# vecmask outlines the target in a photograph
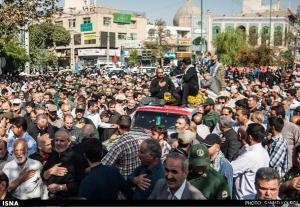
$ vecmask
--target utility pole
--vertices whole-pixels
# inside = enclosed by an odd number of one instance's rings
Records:
[[[271,44],[271,38],[272,32],[271,34],[272,29],[271,31],[272,27],[272,0],[270,0],[270,23],[269,38],[269,48]]]
[[[110,32],[107,32],[107,52],[106,56],[107,54],[106,59],[106,63],[108,66],[109,61],[110,51]]]
[[[30,45],[29,40],[29,25],[30,24],[26,23],[24,29],[25,38],[24,47],[28,56],[29,56],[29,51],[30,53],[29,48],[30,48],[29,43]],[[25,73],[30,74],[30,64],[28,60],[25,64]]]
[[[200,41],[201,47],[201,54],[202,56],[203,46],[203,0],[201,0],[201,43]]]

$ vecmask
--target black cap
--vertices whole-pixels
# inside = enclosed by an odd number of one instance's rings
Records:
[[[203,144],[209,147],[214,146],[212,145],[217,144],[221,145],[221,140],[219,136],[220,135],[214,134],[209,134],[202,142]]]

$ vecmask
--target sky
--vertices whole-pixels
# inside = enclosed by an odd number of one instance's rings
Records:
[[[97,0],[97,4],[100,4],[113,7],[122,10],[127,10],[139,12],[145,12],[147,19],[154,20],[160,18],[164,19],[168,25],[172,25],[174,15],[178,9],[186,0]],[[223,15],[230,15],[240,13],[242,10],[242,4],[243,0],[203,0],[203,9],[205,13],[208,9],[212,14]],[[300,0],[281,0],[282,8],[286,8],[290,5],[294,12],[299,4],[300,6]],[[193,0],[200,8],[201,0]],[[268,4],[271,0],[261,0]],[[61,4],[63,4],[63,0],[61,0]],[[274,3],[277,0],[273,0]]]

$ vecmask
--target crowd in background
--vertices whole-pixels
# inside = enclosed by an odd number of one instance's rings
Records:
[[[182,199],[211,200],[240,199],[238,200],[300,199],[300,67],[284,69],[277,67],[256,66],[251,68],[223,66],[218,60],[218,56],[207,56],[201,65],[194,66],[189,58],[186,58],[167,76],[162,68],[156,68],[156,77],[151,77],[146,74],[127,74],[121,77],[113,76],[104,76],[101,71],[78,74],[61,74],[47,73],[37,76],[6,76],[1,78],[0,117],[0,199],[79,199],[114,200],[118,199],[139,200],[178,200]],[[191,117],[180,116],[173,125],[177,133],[170,134],[164,125],[151,126],[151,130],[136,131],[132,129],[132,120],[137,107],[161,101],[167,104],[196,109]],[[187,97],[202,94],[205,98],[199,102],[190,103]],[[168,95],[175,100],[165,99]]]

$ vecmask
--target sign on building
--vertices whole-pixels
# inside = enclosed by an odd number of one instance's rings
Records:
[[[90,31],[94,30],[93,29],[93,24],[91,23],[84,23],[80,25],[81,32]]]
[[[129,14],[118,13],[114,13],[113,15],[114,17],[114,22],[117,23],[127,24],[131,24],[131,15]]]

